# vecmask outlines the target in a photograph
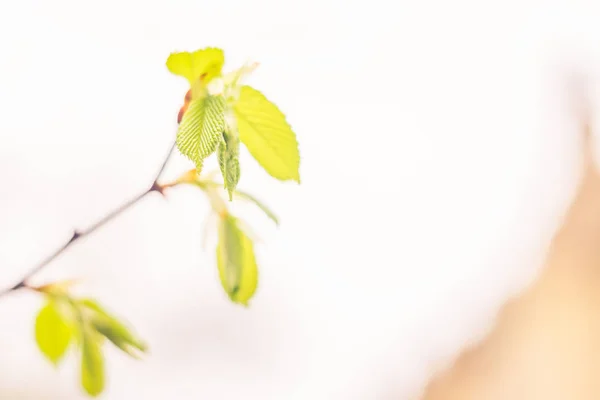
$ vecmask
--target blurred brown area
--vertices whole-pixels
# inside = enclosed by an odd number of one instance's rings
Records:
[[[492,333],[478,346],[464,353],[450,369],[436,377],[426,390],[423,400],[497,400],[501,399],[588,400],[600,400],[600,175],[588,157],[585,174],[577,195],[560,230],[556,235],[541,274],[533,285],[520,296],[505,306]]]

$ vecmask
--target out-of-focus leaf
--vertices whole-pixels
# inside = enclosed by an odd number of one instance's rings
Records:
[[[240,85],[242,80],[252,73],[260,64],[256,62],[246,62],[243,66],[235,70],[224,75],[223,79],[225,86],[235,86]]]
[[[254,294],[257,286],[258,275],[258,271],[253,248],[253,244],[249,237],[238,227],[236,218],[228,214],[222,217],[219,226],[219,240],[216,253],[218,269],[222,285],[229,297],[233,302],[242,304],[247,306],[250,299]]]
[[[95,301],[91,299],[83,299],[79,303],[90,311],[88,317],[92,325],[96,331],[109,340],[120,349],[133,357],[139,357],[135,351],[144,352],[147,350],[147,346],[142,340],[137,337],[122,323],[116,318],[110,314]]]
[[[171,73],[180,76],[185,77],[192,87],[193,83],[200,79],[207,83],[216,77],[220,75],[224,62],[224,52],[220,48],[208,48],[200,49],[193,52],[183,52],[171,53],[166,62],[167,67]]]
[[[230,104],[238,100],[243,81],[250,74],[258,67],[259,63],[246,63],[240,68],[227,74],[223,77],[224,87],[224,95]]]
[[[255,197],[246,192],[237,190],[234,192],[234,196],[239,198],[250,202],[254,204],[264,212],[266,216],[272,220],[276,225],[279,225],[279,219],[271,209],[262,202]]]
[[[236,190],[233,191],[233,197],[236,198],[247,201],[252,203],[264,212],[266,216],[272,220],[278,227],[279,224],[279,220],[277,216],[268,206],[258,199],[252,195],[244,191]],[[200,179],[196,176],[192,177],[198,185],[203,188],[208,187],[225,187],[219,183],[206,179]],[[189,171],[187,175],[191,176],[191,174],[196,172]],[[180,182],[186,182],[188,181],[182,180]]]
[[[105,385],[104,362],[103,356],[101,350],[100,344],[97,337],[98,334],[89,328],[83,330],[81,349],[82,353],[81,364],[81,382],[84,389],[90,396],[95,397],[102,393]]]
[[[47,303],[40,311],[36,317],[35,326],[35,336],[37,344],[40,350],[54,365],[58,365],[59,362],[64,355],[72,339],[74,329],[72,324],[60,308],[59,302],[51,299]]]
[[[33,289],[41,293],[54,296],[65,296],[68,292],[74,285],[78,283],[78,281],[74,279],[69,279],[71,280],[66,280],[54,282],[35,287]]]

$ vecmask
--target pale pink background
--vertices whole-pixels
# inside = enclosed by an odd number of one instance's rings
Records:
[[[300,136],[302,186],[271,181],[244,152],[241,185],[272,205],[283,222],[278,231],[252,207],[235,207],[259,233],[260,288],[249,310],[229,303],[218,284],[211,241],[206,251],[202,249],[202,232],[209,205],[201,194],[189,188],[170,191],[166,202],[154,195],[59,258],[38,280],[79,276],[81,293],[95,296],[118,315],[124,316],[151,345],[151,354],[140,363],[109,349],[107,353],[108,383],[103,399],[407,399],[420,390],[434,371],[454,358],[465,345],[486,333],[500,305],[534,279],[547,245],[571,198],[580,172],[579,137],[565,110],[560,74],[571,67],[591,73],[595,93],[600,69],[600,7],[594,2],[512,0],[506,1],[231,1],[160,1],[106,0],[102,2],[24,0],[0,4],[0,285],[9,286],[31,265],[69,237],[72,228],[85,226],[148,185],[175,132],[175,118],[186,89],[184,80],[170,75],[163,64],[170,51],[218,45],[226,50],[228,70],[250,58],[262,63],[250,82],[279,104]],[[33,340],[33,319],[42,301],[34,294],[23,292],[0,300],[0,399],[82,399],[73,358],[66,360],[57,373],[38,353]],[[180,156],[167,168],[171,178],[192,165]]]

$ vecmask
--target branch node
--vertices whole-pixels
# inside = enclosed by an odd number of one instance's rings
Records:
[[[174,141],[160,168],[156,174],[152,186],[147,190],[110,212],[105,216],[94,224],[84,230],[74,230],[70,239],[41,261],[30,269],[23,277],[20,282],[7,289],[0,291],[0,297],[17,290],[29,287],[27,281],[36,274],[43,269],[70,247],[71,244],[84,236],[88,235],[107,223],[119,215],[124,211],[135,204],[147,194],[152,191],[156,191],[163,195],[164,187],[157,183],[163,172],[176,146]]]
[[[27,286],[28,285],[24,282],[26,281],[21,281],[19,282],[9,289],[9,291],[16,291]]]
[[[159,193],[164,196],[164,187],[155,181],[152,185],[149,190],[149,192],[155,191]]]

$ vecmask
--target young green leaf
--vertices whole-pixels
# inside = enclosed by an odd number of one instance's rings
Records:
[[[209,95],[192,101],[179,126],[176,140],[177,146],[181,153],[196,163],[197,174],[201,172],[204,159],[215,151],[221,139],[225,124],[224,117],[225,101],[223,97]]]
[[[219,241],[217,247],[217,263],[220,279],[223,286],[230,299],[234,302],[246,305],[255,292],[257,285],[257,281],[258,271],[254,253],[252,241],[238,226],[235,217],[227,215],[221,218],[219,229]]]
[[[232,195],[240,177],[239,159],[237,157],[233,157],[228,151],[228,147],[225,141],[222,141],[219,145],[218,150],[218,160],[224,182],[224,187],[228,192],[229,200],[232,201]]]
[[[116,318],[104,310],[98,303],[91,299],[84,299],[79,302],[89,313],[89,320],[96,331],[109,340],[117,347],[134,358],[139,356],[135,351],[144,352],[147,350],[147,346],[142,340],[137,337],[122,323]]]
[[[184,52],[172,53],[168,58],[166,64],[170,72],[179,76],[185,77],[192,87],[193,83],[202,77],[202,80],[207,83],[215,77],[220,75],[224,62],[224,54],[223,50],[216,48],[206,48],[191,52]]]
[[[299,170],[300,158],[297,139],[295,134],[288,123],[283,113],[259,91],[248,86],[242,86],[239,98],[234,107],[240,139],[248,149],[251,154],[266,171],[275,178],[283,181],[288,180],[300,181]]]
[[[82,340],[81,347],[82,351],[81,368],[81,382],[84,389],[90,396],[95,397],[99,395],[104,389],[105,382],[104,369],[104,361],[97,335],[94,331],[88,328],[82,331]]]
[[[73,326],[60,309],[60,304],[55,300],[50,300],[40,311],[36,317],[35,326],[35,336],[37,344],[42,353],[56,366],[64,355],[71,341],[73,334]]]
[[[218,159],[223,178],[225,188],[228,192],[229,200],[232,201],[232,195],[239,181],[240,177],[239,152],[239,138],[234,126],[226,124],[226,128],[223,133],[223,138],[220,143],[218,149]]]

